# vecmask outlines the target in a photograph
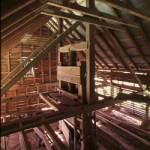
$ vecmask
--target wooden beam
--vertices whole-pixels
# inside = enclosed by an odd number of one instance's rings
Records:
[[[43,128],[44,126],[44,128],[50,136],[52,139],[54,143],[54,144],[58,150],[68,150],[68,147],[63,143],[62,142],[57,136],[54,131],[49,125],[50,124],[44,124]]]
[[[79,33],[81,32],[77,30],[79,29],[76,29],[74,30],[76,34],[80,37],[81,40],[85,40],[84,34],[83,36],[82,33]],[[72,25],[71,21],[70,21],[66,19],[65,18],[65,22],[70,26]],[[81,26],[82,26],[82,25],[81,24]]]
[[[47,114],[45,114],[45,120],[43,120],[44,116],[39,115],[23,119],[22,120],[23,123],[21,128],[19,125],[19,119],[14,121],[2,124],[1,125],[1,136],[4,136],[9,134],[12,133],[22,130],[35,127],[43,124],[44,123],[52,123],[62,119],[68,118],[73,116],[83,114],[81,113],[86,113],[100,109],[111,105],[114,104],[122,102],[123,101],[119,99],[118,101],[116,98],[116,100],[109,98],[105,98],[105,99],[98,102],[94,104],[88,105],[83,106],[85,105],[71,107],[63,108],[62,111],[51,112]]]
[[[95,75],[95,35],[95,31],[96,31],[94,26],[90,24],[86,24],[86,41],[88,45],[87,44],[86,57],[86,85],[85,83],[86,89],[85,91],[86,95],[86,101],[87,105],[90,105],[96,103],[95,87],[94,77]],[[92,150],[90,149],[96,150],[98,149],[96,143],[96,138],[94,134],[94,126],[92,122],[92,112],[88,112],[90,113],[83,113],[82,118],[83,116],[82,123],[82,129],[81,127],[83,134],[82,132],[83,140],[83,149],[86,150]],[[94,9],[95,1],[87,0],[86,1],[86,5],[88,9]]]
[[[59,48],[59,50],[58,48],[59,52],[64,52],[62,53],[73,51],[85,51],[87,48],[87,43],[83,41],[83,42],[76,43],[67,45],[64,46]]]
[[[71,43],[74,41],[72,38],[71,37],[72,37],[75,37],[73,33],[72,32],[70,33],[67,37],[67,38],[70,44]],[[63,31],[64,29],[67,30],[68,29],[66,25],[64,23],[64,19],[60,18],[58,19],[62,19],[63,25]],[[59,20],[57,24],[53,19],[51,19],[51,23],[52,21],[54,25],[57,26],[58,26],[60,21]],[[72,36],[70,37],[70,36],[69,35],[70,35]],[[64,44],[59,44],[62,45]]]
[[[59,11],[52,11],[49,9],[48,9],[43,11],[39,14],[42,14],[48,16],[53,16],[58,18],[69,19],[76,20],[82,22],[89,23],[95,25],[99,27],[102,27],[118,31],[124,32],[124,30],[118,26],[117,28],[117,26],[112,24],[112,25],[107,24],[106,26],[106,24],[104,25],[105,24],[101,23],[99,19],[88,16],[83,16],[85,17],[73,14],[66,13]]]
[[[81,70],[80,67],[76,66],[58,66],[57,69],[58,74],[67,74],[76,76],[80,76],[81,72],[80,74]]]
[[[112,7],[122,11],[126,11],[126,12],[138,17],[145,20],[150,21],[150,16],[147,15],[142,12],[136,8],[130,5],[128,5],[128,4],[121,1],[115,0],[99,0],[99,1],[107,4]]]
[[[17,4],[17,8],[16,5],[15,6],[14,4],[15,8],[11,8],[11,9],[7,11],[9,12],[5,12],[4,14],[2,14],[1,20],[3,20],[11,15],[16,12],[31,4],[36,0],[31,0],[29,1],[25,1]]]
[[[90,24],[87,24],[86,27],[86,41],[88,45],[87,44],[86,57],[86,95],[87,103],[90,104],[95,102],[95,97],[94,93],[95,93],[94,91],[95,87],[94,83],[95,67],[95,37],[94,39],[95,31],[96,31],[94,26]],[[91,8],[90,5],[92,3],[88,2],[88,8]],[[93,2],[92,4],[94,5]]]
[[[83,105],[71,107],[66,107],[62,109],[64,111],[52,112],[51,112],[47,114],[39,115],[22,119],[22,126],[19,126],[20,122],[20,120],[18,119],[14,121],[1,124],[1,136],[3,136],[19,131],[31,128],[47,123],[52,123],[62,119],[68,118],[73,116],[82,114],[83,113],[87,113],[106,107],[113,105],[111,104],[116,104],[126,100],[132,99],[133,95],[131,94],[120,94],[115,99],[110,97],[111,98],[104,98],[103,100],[99,101],[94,104],[88,105]],[[141,101],[143,98],[143,101],[149,103],[149,97],[147,97],[136,95],[135,99],[133,100],[136,101],[137,99],[137,98]],[[43,119],[44,118],[46,119]]]
[[[18,12],[14,13],[14,14],[7,18],[2,21],[1,31],[2,33],[12,27],[16,27],[18,23],[19,26],[22,22],[22,20],[29,20],[27,19],[31,17],[29,16],[33,16],[39,13],[40,13],[41,10],[44,9],[45,5],[38,1],[36,1],[34,2],[28,6],[22,9]]]
[[[5,82],[2,81],[1,94],[2,95],[11,87],[27,72],[31,69],[33,65],[34,65],[49,52],[52,48],[56,47],[57,44],[71,32],[78,26],[81,24],[78,22],[76,22],[76,23],[72,25],[69,29],[64,32],[59,36],[53,40],[52,41],[52,36],[51,39],[41,48],[40,48],[32,53],[28,58],[13,71],[12,72],[12,73],[8,75],[8,76],[5,80]],[[55,37],[55,33],[53,36]]]
[[[55,111],[56,111],[60,110],[49,100],[45,98],[43,94],[40,93],[39,96],[43,101]]]
[[[47,4],[51,6],[57,7],[58,8],[65,9],[71,11],[77,11],[84,15],[90,16],[93,17],[100,19],[102,19],[106,21],[110,21],[116,23],[126,25],[132,27],[138,27],[135,24],[127,23],[123,21],[119,18],[117,18],[111,15],[101,12],[97,11],[97,10],[92,8],[92,9],[85,7],[82,6],[75,3],[74,4],[72,3],[58,3],[51,1],[53,0],[48,0]]]

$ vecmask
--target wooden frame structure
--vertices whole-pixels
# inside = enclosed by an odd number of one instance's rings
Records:
[[[4,136],[19,131],[20,143],[22,149],[28,149],[28,143],[24,134],[25,129],[34,128],[48,147],[48,143],[41,134],[43,134],[41,129],[46,130],[48,134],[52,137],[57,149],[67,149],[55,134],[49,124],[60,120],[72,117],[74,122],[73,136],[74,144],[74,150],[77,150],[77,133],[80,133],[81,148],[86,150],[97,149],[95,138],[96,120],[95,111],[102,108],[111,106],[118,103],[128,100],[147,103],[145,110],[146,114],[145,121],[148,122],[148,117],[150,78],[150,55],[149,51],[150,46],[149,33],[147,26],[149,26],[150,17],[134,4],[129,0],[120,1],[114,0],[96,0],[106,5],[111,11],[107,13],[97,8],[95,1],[89,0],[85,0],[86,6],[81,5],[76,2],[72,1],[61,0],[58,2],[52,0],[42,1],[31,0],[29,3],[22,0],[16,4],[16,9],[13,8],[7,13],[2,16],[2,46],[5,65],[3,66],[4,75],[8,74],[2,81],[1,91],[2,101],[2,117],[5,121],[1,127],[2,131],[0,136]],[[58,62],[52,60],[53,54],[50,52],[54,49],[58,58]],[[35,71],[37,76],[31,77],[27,75],[31,68]],[[110,86],[110,96],[105,96],[107,95],[105,87]],[[17,94],[19,87],[25,89],[22,94]],[[103,89],[103,94],[94,92],[99,88]],[[16,93],[11,98],[11,91],[14,87]],[[119,91],[115,98],[115,87]],[[18,47],[13,48],[16,43],[21,43]],[[41,109],[47,107],[47,112]],[[132,94],[125,94],[122,92],[128,92]],[[40,78],[41,82],[35,82]],[[56,76],[59,83],[56,83]],[[42,128],[35,128],[42,125]],[[24,79],[29,79],[27,83]],[[32,84],[28,83],[33,80]]]

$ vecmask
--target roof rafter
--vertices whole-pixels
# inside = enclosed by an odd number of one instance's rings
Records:
[[[99,38],[101,38],[108,47],[110,48],[111,52],[115,58],[119,60],[119,62],[125,67],[123,68],[127,68],[127,66],[121,58],[117,53],[118,52],[114,51],[114,49],[111,44],[110,44],[106,38],[100,30],[96,31],[98,32]]]
[[[143,53],[140,45],[139,46],[139,42],[138,44],[133,34],[128,27],[124,27],[125,30],[129,36],[131,41],[135,44],[136,48],[136,49],[140,55],[141,57],[144,61],[147,67],[149,68],[150,66]],[[115,10],[116,14],[124,20],[122,15],[121,15],[119,11]],[[140,31],[140,26],[139,29]]]

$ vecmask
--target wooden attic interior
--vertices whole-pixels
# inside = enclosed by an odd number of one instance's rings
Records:
[[[150,42],[150,0],[12,0],[2,0],[1,3],[1,100],[1,150],[8,150],[100,150],[148,150],[150,147]]]

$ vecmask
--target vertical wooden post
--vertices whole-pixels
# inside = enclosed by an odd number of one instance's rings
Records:
[[[58,25],[59,33],[60,35],[63,31],[63,19],[61,18],[58,19]],[[61,66],[61,54],[58,50],[58,66]],[[59,88],[63,87],[62,86],[62,81],[59,81]],[[62,46],[63,45],[63,41],[61,41],[59,45],[60,46]]]
[[[87,24],[86,27],[86,41],[88,45],[88,48],[86,52],[86,82],[87,80],[86,84],[86,88],[87,102],[89,104],[95,103],[95,93],[94,95],[95,91],[94,92],[95,88],[94,80],[95,70],[95,45],[94,41],[95,33],[95,27],[93,25],[89,24]],[[92,9],[93,8],[95,4],[94,5],[94,0],[93,1],[89,0],[86,0],[86,3],[87,7]]]
[[[91,104],[95,103],[96,99],[95,98],[95,85],[94,81],[95,71],[95,52],[94,33],[95,29],[93,25],[89,24],[87,24],[86,27],[86,41],[88,45],[88,47],[86,53],[86,100],[87,104]],[[94,135],[94,125],[92,122],[92,113],[84,113],[83,116],[83,150],[95,150],[97,149],[95,136]],[[94,2],[96,1],[86,0],[86,4],[88,8],[94,8]]]

